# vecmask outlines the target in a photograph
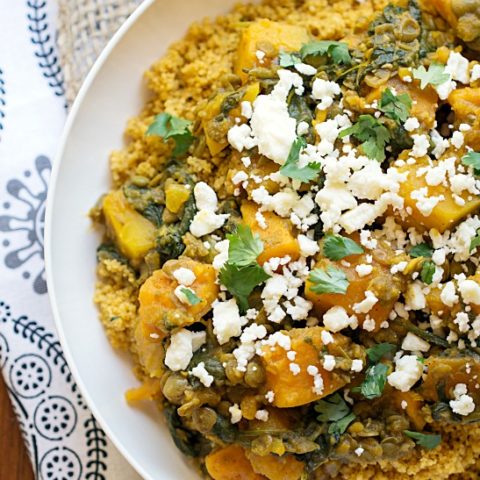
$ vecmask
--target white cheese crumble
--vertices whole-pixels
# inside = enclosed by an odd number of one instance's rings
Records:
[[[204,362],[200,362],[198,365],[191,370],[191,374],[199,379],[202,384],[206,387],[210,387],[214,380],[214,377],[207,372],[209,371],[206,370]]]
[[[410,117],[405,121],[404,126],[405,130],[406,130],[409,132],[411,132],[418,129],[420,126],[420,124],[417,118],[415,117]]]
[[[428,352],[430,348],[430,344],[416,335],[410,332],[408,332],[403,341],[401,347],[404,350],[415,352]]]
[[[445,72],[449,73],[452,79],[460,82],[464,84],[468,84],[470,80],[469,67],[469,62],[467,58],[463,57],[460,53],[452,51],[449,56],[446,67],[445,68]]]
[[[236,404],[236,403],[229,407],[229,412],[231,416],[231,420],[230,420],[232,424],[235,424],[240,422],[242,418],[242,412],[238,404]]]
[[[273,403],[275,397],[275,393],[271,390],[265,394],[265,396],[266,400],[270,403]]]
[[[172,273],[174,277],[180,285],[188,286],[192,285],[195,281],[196,277],[193,271],[189,269],[184,267],[181,267],[176,270]]]
[[[470,82],[472,83],[480,79],[480,64],[475,64],[472,69],[471,72]]]
[[[450,281],[450,282],[446,283],[441,292],[440,297],[441,301],[447,306],[449,307],[453,307],[457,302],[458,304],[459,298],[457,294],[456,295],[456,290],[454,282]]]
[[[480,285],[473,280],[467,280],[459,281],[458,285],[460,293],[465,303],[469,304],[472,303],[480,306]]]
[[[409,391],[418,380],[420,379],[423,372],[423,366],[422,364],[415,355],[406,355],[396,360],[396,364],[395,371],[387,376],[388,383],[393,387],[403,392]]]
[[[373,266],[369,264],[360,264],[355,267],[355,269],[359,277],[363,277],[367,276],[371,274],[373,270]]]
[[[353,305],[353,309],[355,313],[359,314],[364,313],[368,313],[379,300],[378,299],[372,291],[367,290],[366,292],[365,290],[365,299],[360,302]]]
[[[239,171],[235,173],[235,174],[232,178],[232,183],[235,185],[237,185],[247,180],[248,179],[248,175],[246,172],[242,171]]]
[[[193,353],[201,347],[206,341],[206,332],[192,332],[186,329],[182,329],[171,336],[170,343],[166,351],[165,364],[170,370],[175,371],[185,370],[192,359]]]
[[[266,410],[257,410],[257,412],[255,414],[255,419],[265,422],[268,421],[269,416],[269,412]]]
[[[455,387],[453,392],[455,399],[450,401],[449,404],[453,412],[463,416],[467,416],[475,410],[475,404],[472,397],[467,394],[467,388],[465,384],[457,384]]]
[[[299,234],[297,238],[299,244],[300,250],[300,254],[305,257],[312,256],[319,252],[320,248],[317,241],[312,240],[303,234]]]
[[[234,298],[229,300],[224,302],[216,301],[213,304],[213,333],[215,334],[220,345],[224,344],[230,340],[230,338],[240,336],[241,332],[241,327],[245,324],[246,320],[240,317],[239,309]]]
[[[175,288],[174,293],[178,300],[183,304],[187,305],[191,305],[190,301],[189,300],[185,291],[189,291],[191,293],[195,295],[195,292],[191,288],[183,286],[184,285],[180,285]]]
[[[296,363],[293,362],[289,364],[289,369],[295,377],[297,375],[301,372],[301,370],[300,366]]]
[[[359,447],[354,450],[354,451],[356,455],[360,457],[363,453],[364,452],[364,448],[360,447]]]
[[[333,371],[335,367],[336,363],[335,358],[333,355],[327,355],[329,354],[323,356],[323,368],[328,371]]]
[[[198,211],[191,222],[190,231],[195,237],[201,237],[210,233],[222,227],[229,216],[229,214],[215,214],[218,204],[218,200],[214,190],[204,182],[198,182],[194,188],[194,195],[196,204]]]
[[[218,253],[213,260],[213,267],[218,271],[223,267],[228,260],[229,244],[229,240],[225,239],[215,244],[215,249]]]
[[[354,359],[353,361],[352,359],[351,371],[356,372],[361,372],[363,369],[363,361],[360,359]]]
[[[333,103],[335,97],[340,95],[341,91],[340,87],[337,83],[317,78],[314,82],[312,88],[312,95],[315,100],[319,100],[320,102],[317,107],[317,108],[321,110],[325,110],[330,107]]]
[[[343,307],[339,306],[334,306],[325,313],[323,317],[323,323],[325,327],[329,330],[333,332],[338,332],[348,327],[356,328],[358,324],[356,317],[349,317],[346,311]]]
[[[296,64],[295,65],[295,69],[301,74],[307,76],[312,76],[316,74],[318,70],[314,67],[310,65],[303,63],[298,63]]]

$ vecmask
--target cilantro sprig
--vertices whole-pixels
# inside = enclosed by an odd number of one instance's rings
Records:
[[[337,437],[343,434],[351,423],[356,417],[339,393],[336,393],[317,402],[314,408],[318,414],[317,419],[320,422],[325,423],[329,423],[328,433]]]
[[[190,304],[190,305],[194,306],[200,303],[202,300],[201,298],[197,296],[195,292],[188,288],[182,288],[180,291],[184,294]]]
[[[422,243],[415,246],[410,249],[409,254],[412,258],[416,258],[421,257],[431,258],[433,254],[434,250],[433,249],[429,244],[425,243]]]
[[[379,343],[368,349],[366,352],[369,359],[372,363],[378,363],[385,355],[390,354],[396,351],[397,347],[393,344],[387,343]]]
[[[480,153],[472,151],[471,151],[464,155],[461,160],[462,164],[468,167],[473,167],[475,176],[480,176]]]
[[[194,139],[190,129],[192,122],[172,115],[165,112],[156,116],[153,122],[148,128],[146,134],[148,136],[156,135],[162,137],[164,141],[169,139],[173,139],[175,143],[175,147],[173,151],[173,157],[179,157],[185,154],[188,150]]]
[[[250,228],[245,225],[239,225],[235,233],[227,235],[229,242],[229,257],[227,262],[221,270],[219,274],[219,280],[236,299],[241,311],[244,312],[249,308],[248,298],[254,288],[267,280],[269,276],[257,262],[257,258],[263,251],[263,244],[258,235],[253,235]]]
[[[334,293],[345,294],[349,286],[349,282],[343,270],[331,266],[327,266],[326,270],[318,268],[311,271],[309,276],[309,280],[313,285],[309,287],[311,291],[318,294],[327,293]]]
[[[295,66],[297,64],[301,63],[301,59],[299,54],[297,53],[293,53],[281,51],[279,54],[279,65],[282,67],[287,68]]]
[[[435,275],[436,268],[435,263],[429,260],[423,262],[422,267],[420,274],[421,280],[428,285],[432,284],[434,273]]]
[[[425,89],[429,85],[438,86],[444,83],[450,79],[450,74],[445,71],[445,66],[439,63],[433,62],[427,71],[423,65],[413,70],[413,77],[421,82],[420,87],[421,89]]]
[[[389,367],[383,363],[379,363],[369,367],[366,371],[365,378],[360,387],[355,387],[352,391],[358,392],[362,394],[365,398],[370,400],[381,396],[383,392],[386,382]]]
[[[442,439],[441,435],[435,434],[427,434],[406,430],[402,432],[407,436],[415,440],[416,444],[425,448],[429,450],[436,448],[441,443]]]
[[[361,115],[356,123],[350,127],[345,129],[340,132],[339,137],[343,138],[349,134],[359,141],[364,152],[368,158],[382,162],[386,157],[385,152],[385,148],[391,137],[389,130],[377,119],[370,115]]]
[[[323,244],[323,254],[328,258],[335,261],[340,260],[350,255],[359,254],[364,253],[364,249],[354,241],[349,238],[338,235],[328,234],[325,238]]]
[[[304,59],[311,56],[328,56],[336,64],[350,65],[352,61],[347,44],[343,42],[333,41],[314,41],[306,44],[301,48],[300,53],[301,58]]]
[[[404,122],[408,119],[412,105],[412,100],[409,95],[405,93],[398,95],[394,95],[392,91],[388,88],[382,92],[382,93],[379,105],[379,110],[383,112],[385,115],[398,123]]]
[[[306,140],[302,137],[297,137],[292,146],[285,164],[280,169],[280,173],[287,177],[307,183],[314,179],[318,176],[321,167],[320,163],[312,162],[303,167],[299,167],[298,163],[301,150],[307,146]]]

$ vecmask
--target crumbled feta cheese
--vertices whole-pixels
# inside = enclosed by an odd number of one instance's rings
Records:
[[[194,236],[198,238],[213,232],[218,229],[222,227],[230,215],[228,214],[217,214],[211,211],[207,210],[202,210],[197,212],[192,221],[190,225],[190,231]]]
[[[340,95],[341,91],[340,87],[337,83],[317,78],[314,82],[312,88],[312,95],[315,100],[321,100],[317,107],[321,110],[325,110],[330,107],[333,103],[335,97]]]
[[[363,368],[363,361],[360,359],[354,359],[353,361],[352,359],[351,371],[356,372],[361,372]]]
[[[303,121],[302,121],[298,123],[297,128],[297,135],[302,136],[307,134],[309,130],[309,125],[307,122]]]
[[[403,392],[409,391],[418,380],[420,379],[423,372],[423,366],[421,362],[419,362],[417,356],[413,355],[406,355],[396,360],[396,364],[395,371],[388,375],[387,379],[389,384],[393,387]]]
[[[242,412],[238,404],[236,404],[236,403],[229,407],[229,412],[231,416],[231,424],[235,424],[240,422],[242,418]]]
[[[472,83],[480,79],[480,64],[475,64],[472,69],[471,72],[470,82]]]
[[[176,270],[172,273],[174,277],[180,285],[189,286],[193,284],[196,279],[196,277],[193,271],[189,269],[184,267],[181,267]]]
[[[480,285],[473,280],[468,280],[468,279],[459,282],[458,286],[464,302],[468,304],[472,303],[480,306]]]
[[[289,369],[292,373],[295,376],[299,374],[301,370],[299,365],[296,363],[291,362],[289,366]]]
[[[411,138],[415,141],[411,152],[412,156],[419,158],[425,156],[427,153],[430,145],[429,140],[427,135],[421,134],[414,134]]]
[[[348,327],[356,328],[357,323],[356,319],[349,317],[346,311],[343,307],[339,306],[334,306],[325,313],[323,317],[323,322],[325,327],[329,330],[333,332],[338,332]]]
[[[170,344],[166,351],[165,360],[165,364],[170,370],[175,371],[185,370],[190,362],[194,352],[200,348],[206,341],[206,332],[192,332],[186,329],[182,329],[172,335],[170,339]]]
[[[206,370],[204,362],[200,362],[198,365],[191,370],[191,374],[199,379],[202,384],[206,387],[210,387],[214,380],[214,377]]]
[[[368,316],[367,317],[363,322],[362,327],[362,328],[367,331],[372,332],[374,331],[376,327],[376,321]]]
[[[249,119],[251,118],[253,111],[252,105],[251,102],[247,101],[242,101],[241,104],[241,115],[246,118]]]
[[[244,149],[249,150],[256,146],[256,140],[253,136],[252,130],[250,126],[246,124],[239,125],[235,125],[231,128],[229,130],[227,134],[227,138],[230,145],[235,149],[241,153]]]
[[[416,281],[407,285],[407,290],[405,294],[405,306],[410,310],[421,310],[426,307],[426,299],[423,290],[423,285],[420,281]]]
[[[245,319],[241,318],[237,304],[234,298],[224,302],[216,301],[213,304],[213,333],[215,334],[220,345],[224,344],[230,340],[230,338],[240,336],[241,332],[241,328],[245,323]]]
[[[239,171],[235,173],[235,174],[232,178],[232,183],[235,185],[237,185],[247,180],[248,179],[248,175],[246,172],[242,171]]]
[[[459,298],[456,292],[455,284],[451,281],[447,283],[446,283],[441,292],[440,297],[441,301],[447,306],[449,307],[453,307],[459,300]]]
[[[334,342],[334,339],[330,332],[326,331],[327,330],[322,330],[321,333],[321,338],[323,345],[327,345]]]
[[[297,63],[296,65],[295,63],[295,68],[300,74],[308,76],[312,76],[316,74],[317,73],[317,69],[310,65],[303,63]]]
[[[468,84],[470,80],[469,67],[469,62],[467,58],[463,57],[460,53],[452,51],[449,56],[446,67],[445,66],[445,71],[451,75],[452,80],[459,81],[464,84]]]
[[[356,455],[360,457],[363,453],[364,452],[364,448],[360,447],[359,447],[354,450],[354,451]]]
[[[459,149],[463,146],[464,142],[464,136],[460,131],[456,131],[452,133],[451,143],[455,148]]]
[[[195,291],[188,287],[182,286],[184,285],[180,285],[175,288],[174,293],[178,300],[182,303],[186,305],[191,305],[190,301],[189,300],[185,291],[188,291],[195,295]]]
[[[328,371],[333,371],[335,367],[336,363],[335,357],[332,355],[327,355],[329,354],[325,355],[324,354],[323,363],[323,368]]]
[[[420,124],[417,118],[413,117],[411,117],[406,120],[406,122],[405,120],[404,127],[406,131],[411,132],[419,128],[420,126]]]
[[[467,386],[464,384],[457,384],[455,387],[453,392],[455,399],[450,401],[449,404],[453,412],[463,416],[467,416],[475,410],[475,404],[472,397],[467,394]]]
[[[300,234],[297,238],[299,244],[301,256],[307,257],[315,255],[320,249],[318,242],[311,239],[304,235]]]
[[[194,196],[196,205],[198,210],[205,210],[215,212],[218,205],[218,201],[217,196],[213,188],[204,182],[198,182],[194,188]]]
[[[268,411],[266,410],[258,410],[255,414],[255,418],[258,420],[265,422],[268,421],[269,415]]]
[[[365,299],[360,302],[353,305],[353,309],[355,313],[359,314],[364,313],[368,313],[378,301],[378,299],[372,291],[367,290],[366,292],[365,290]]]
[[[275,393],[271,390],[267,392],[265,396],[266,400],[270,403],[273,403],[275,397]]]
[[[218,253],[213,260],[213,267],[218,271],[223,267],[228,260],[229,245],[229,241],[230,240],[226,239],[219,242],[215,244],[215,249]]]
[[[408,351],[415,352],[428,352],[430,348],[430,344],[416,335],[410,332],[408,332],[403,341],[401,348]]]
[[[355,269],[359,277],[363,277],[367,276],[371,274],[373,270],[373,266],[368,264],[360,264],[355,267]]]

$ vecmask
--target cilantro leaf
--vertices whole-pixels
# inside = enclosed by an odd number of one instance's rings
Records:
[[[152,124],[148,128],[146,134],[148,136],[156,135],[162,137],[165,141],[171,138],[175,141],[175,146],[173,153],[173,157],[179,157],[185,154],[188,150],[194,139],[194,138],[189,128],[192,122],[172,115],[165,112],[156,116]]]
[[[425,261],[422,266],[421,272],[420,277],[421,275],[421,280],[428,285],[432,284],[434,273],[435,275],[436,268],[435,264],[431,261]]]
[[[331,422],[328,428],[328,433],[337,437],[338,437],[344,433],[350,424],[356,417],[339,393],[336,393],[324,399],[318,401],[314,408],[319,415],[317,417],[317,421],[326,423]]]
[[[314,409],[318,413],[317,420],[320,422],[326,422],[337,421],[343,418],[351,412],[349,407],[339,393],[336,393],[318,401],[315,405]]]
[[[301,63],[301,59],[299,55],[296,53],[290,53],[282,51],[279,54],[279,64],[280,66],[285,68],[292,67],[296,64]]]
[[[470,252],[471,252],[476,248],[480,246],[480,229],[478,230],[477,231],[476,236],[472,238],[470,245]]]
[[[318,176],[321,167],[320,163],[312,162],[301,168],[297,166],[301,150],[306,147],[307,143],[303,137],[297,137],[292,146],[285,164],[280,169],[280,173],[290,178],[302,181],[306,183],[312,180]]]
[[[197,296],[195,292],[188,288],[182,288],[180,291],[184,294],[188,301],[192,306],[199,304],[202,300],[201,298]]]
[[[397,346],[389,343],[379,343],[368,349],[366,352],[369,359],[372,363],[376,363],[380,361],[386,354],[396,352]]]
[[[382,92],[379,108],[386,116],[394,120],[398,123],[405,122],[409,116],[412,105],[412,101],[409,95],[405,93],[395,96],[389,88],[388,88]]]
[[[269,276],[258,263],[253,264],[243,267],[239,267],[228,263],[220,270],[219,277],[220,283],[225,286],[230,293],[235,297],[238,303],[240,309],[243,313],[249,308],[248,297],[255,287],[267,280]]]
[[[473,167],[475,175],[480,176],[480,153],[471,151],[464,155],[461,160],[462,164],[469,167]]]
[[[442,439],[441,435],[433,434],[423,434],[423,433],[406,430],[402,432],[407,436],[415,440],[416,444],[430,450],[435,448],[441,443]]]
[[[422,243],[415,246],[410,250],[409,255],[413,258],[424,257],[431,258],[433,254],[433,248],[429,245],[426,243]]]
[[[360,392],[365,398],[370,400],[381,396],[383,392],[387,378],[388,366],[382,363],[378,363],[378,364],[371,366],[367,369],[365,378],[360,387],[356,387],[351,391]]]
[[[351,135],[359,141],[362,142],[361,145],[365,154],[368,158],[382,162],[386,158],[385,151],[386,146],[391,137],[389,130],[373,116],[369,115],[361,115],[356,123],[352,126],[340,132],[339,137],[343,138],[348,135]]]
[[[256,262],[257,258],[263,251],[263,244],[258,234],[253,235],[250,227],[243,225],[238,225],[236,232],[232,234],[227,234],[227,238],[229,241],[229,250],[228,263],[235,266],[244,267]]]
[[[354,241],[349,238],[338,235],[329,234],[324,238],[323,249],[323,254],[328,258],[335,261],[340,260],[350,255],[363,253],[364,249]]]
[[[451,78],[449,73],[446,72],[444,65],[434,62],[433,62],[427,71],[424,66],[420,66],[420,67],[413,70],[413,77],[416,79],[421,81],[420,89],[425,89],[427,85],[431,85],[436,86],[443,84]]]
[[[301,58],[304,59],[309,56],[322,56],[326,55],[332,59],[335,64],[339,64],[350,65],[352,61],[347,44],[343,42],[333,41],[314,41],[306,44],[301,48],[300,53]]]
[[[311,291],[318,294],[325,293],[334,293],[345,294],[348,288],[349,282],[343,270],[330,266],[325,270],[319,268],[315,269],[310,272],[309,280],[314,284],[310,288]]]

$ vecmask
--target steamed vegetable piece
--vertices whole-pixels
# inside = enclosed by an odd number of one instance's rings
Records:
[[[245,71],[250,69],[259,63],[255,52],[259,50],[263,51],[268,50],[268,61],[271,61],[281,50],[290,51],[298,51],[303,45],[309,41],[309,37],[305,28],[271,21],[266,19],[263,19],[252,23],[243,31],[240,40],[234,69],[236,74],[244,80],[248,77]]]
[[[315,311],[318,315],[322,315],[333,307],[340,306],[344,308],[349,316],[355,314],[361,326],[368,316],[375,321],[374,330],[378,330],[382,322],[388,319],[389,314],[400,293],[400,285],[390,272],[388,265],[382,264],[373,254],[372,271],[369,275],[361,277],[356,270],[357,265],[367,264],[366,254],[355,254],[345,258],[349,265],[342,264],[342,260],[334,261],[324,258],[317,262],[314,269],[325,270],[328,274],[329,269],[342,272],[345,276],[348,283],[345,293],[316,293],[315,284],[312,280],[312,276],[307,280],[305,288],[305,297],[313,303]],[[370,291],[378,298],[378,302],[366,313],[356,312],[353,306],[365,300],[366,296],[365,291]]]
[[[474,150],[479,151],[480,149],[480,88],[461,88],[452,92],[449,96],[449,101],[455,114],[455,119],[457,124],[465,123],[471,126],[472,128],[464,133],[466,143],[471,146]]]
[[[286,455],[280,456],[272,455],[260,456],[248,451],[247,450],[246,454],[255,472],[264,476],[269,480],[300,480],[304,471],[304,464],[291,455]]]
[[[278,345],[274,347],[267,346],[263,347],[263,354],[261,358],[266,372],[266,381],[265,388],[274,392],[274,398],[273,405],[282,408],[288,408],[302,405],[312,402],[330,394],[345,385],[349,379],[337,373],[325,370],[319,355],[325,348],[330,353],[334,355],[349,348],[350,340],[342,335],[338,334],[334,335],[335,342],[327,345],[323,344],[321,336],[322,327],[311,327],[309,328],[297,328],[284,333],[291,338],[291,349],[296,352],[294,363],[299,366],[300,372],[295,375],[290,369],[291,360],[287,356],[287,351]],[[314,377],[306,371],[309,366],[313,366],[317,368],[323,379],[323,388],[316,393],[314,389]]]
[[[140,322],[157,328],[165,334],[176,328],[189,325],[198,320],[210,310],[212,302],[217,298],[219,288],[216,283],[216,274],[214,268],[208,264],[204,264],[188,258],[168,261],[161,269],[154,272],[141,287],[139,295],[139,314]],[[174,293],[178,283],[173,276],[173,272],[182,267],[192,270],[196,278],[194,282],[190,287],[201,300],[195,305],[182,303]]]
[[[401,219],[398,220],[408,226],[412,226],[420,231],[435,228],[441,233],[452,228],[480,207],[480,196],[472,196],[465,191],[461,196],[465,201],[465,205],[461,206],[456,203],[449,188],[442,185],[436,186],[431,186],[427,185],[424,175],[417,175],[418,170],[426,165],[428,161],[426,157],[423,159],[417,159],[417,163],[413,165],[409,165],[399,168],[400,173],[408,173],[407,180],[401,184],[399,194],[405,200],[405,208],[412,208],[412,213],[405,220]],[[428,196],[443,196],[444,200],[439,201],[432,211],[430,215],[426,216],[420,211],[417,205],[418,200],[412,198],[412,192],[422,188],[427,188]]]
[[[230,445],[226,447],[218,449],[206,456],[205,461],[206,468],[210,476],[215,480],[262,480],[264,477],[256,473],[246,456],[243,448],[238,445]]]
[[[121,252],[129,259],[134,262],[140,262],[148,251],[155,247],[156,228],[151,222],[131,207],[126,200],[122,191],[120,190],[108,193],[103,200],[103,211],[108,231],[117,244]]]
[[[262,265],[272,257],[283,257],[288,255],[293,260],[299,259],[300,254],[300,250],[298,242],[293,232],[292,227],[289,221],[280,217],[272,212],[262,212],[267,225],[266,229],[261,228],[256,218],[256,214],[258,211],[258,206],[252,202],[244,202],[241,207],[241,210],[244,221],[251,229],[254,233],[259,235],[264,245],[264,249],[258,258],[258,262]]]

